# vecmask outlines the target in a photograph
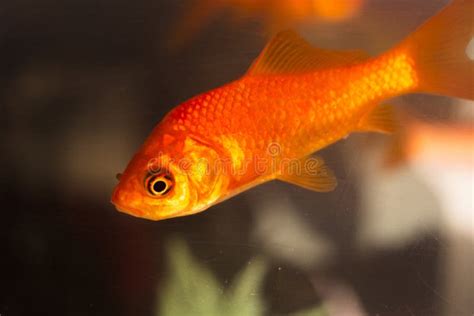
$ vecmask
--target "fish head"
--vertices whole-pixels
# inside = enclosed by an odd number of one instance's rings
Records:
[[[178,135],[174,136],[167,134],[158,136],[158,140],[151,138],[135,156],[120,177],[119,182],[114,191],[111,201],[119,211],[138,217],[153,220],[158,220],[189,215],[205,210],[216,202],[224,193],[228,183],[227,178],[222,171],[222,166],[220,156],[217,150],[210,145],[189,136]]]

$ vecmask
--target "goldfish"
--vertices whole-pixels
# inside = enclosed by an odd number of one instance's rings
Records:
[[[442,167],[455,166],[465,166],[471,169],[474,164],[474,126],[470,123],[445,123],[431,122],[412,117],[405,116],[403,126],[395,133],[388,150],[385,161],[387,167],[392,168],[404,164],[428,164]]]
[[[186,10],[185,14],[173,28],[168,46],[172,50],[178,49],[188,42],[203,28],[209,23],[212,17],[229,8],[233,14],[237,16],[248,15],[259,17],[264,21],[265,28],[271,32],[274,30],[294,24],[297,22],[311,22],[336,23],[352,18],[359,12],[365,0],[252,0],[196,0],[192,8]]]
[[[279,180],[318,192],[329,192],[337,186],[336,177],[321,157],[313,155],[319,150],[336,142],[354,132],[392,132],[395,125],[392,107],[383,102],[388,99],[408,93],[429,93],[473,100],[473,62],[466,54],[466,47],[474,34],[472,22],[474,0],[455,0],[405,39],[380,55],[372,57],[361,51],[338,51],[315,48],[293,31],[283,31],[274,36],[241,78],[191,98],[172,109],[153,130],[121,175],[110,200],[119,211],[138,217],[157,220],[195,214],[253,187],[272,180]]]

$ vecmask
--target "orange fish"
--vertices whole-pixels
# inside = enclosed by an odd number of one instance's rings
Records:
[[[180,48],[209,23],[213,16],[228,8],[237,16],[247,15],[258,16],[262,18],[266,26],[270,31],[290,26],[297,22],[306,21],[311,22],[315,21],[322,22],[333,23],[348,19],[356,15],[359,11],[363,4],[364,0],[253,0],[195,0],[194,6],[186,11],[185,15],[174,28],[168,44],[169,48],[174,49]]]
[[[474,125],[467,123],[451,123],[445,124],[422,121],[415,118],[407,117],[404,121],[403,128],[395,136],[391,145],[386,162],[388,167],[393,167],[404,163],[413,164],[430,164],[438,166],[466,166],[470,168],[474,165]]]
[[[359,51],[333,51],[314,48],[293,32],[288,31],[276,35],[242,78],[192,98],[173,109],[157,126],[126,168],[112,196],[112,203],[121,211],[139,217],[155,220],[194,214],[252,187],[271,180],[277,179],[320,192],[331,191],[336,185],[336,179],[320,158],[311,158],[311,154],[357,131],[390,132],[394,126],[389,105],[380,105],[384,100],[407,93],[433,93],[474,100],[473,78],[474,64],[466,54],[466,47],[474,34],[472,22],[474,0],[456,0],[391,50],[376,57],[370,57]]]

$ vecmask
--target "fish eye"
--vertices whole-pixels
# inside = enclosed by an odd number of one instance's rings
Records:
[[[162,196],[166,195],[172,188],[173,184],[172,177],[166,174],[157,174],[155,175],[150,175],[146,180],[146,188],[149,194],[153,195],[154,196]]]

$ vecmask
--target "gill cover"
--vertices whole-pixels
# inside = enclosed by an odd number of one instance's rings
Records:
[[[184,144],[183,153],[182,170],[187,174],[190,184],[195,190],[197,197],[196,202],[191,211],[184,215],[193,214],[204,210],[209,207],[222,196],[226,189],[229,181],[225,171],[225,166],[224,161],[216,150],[214,150],[211,146],[191,137],[187,137]]]

